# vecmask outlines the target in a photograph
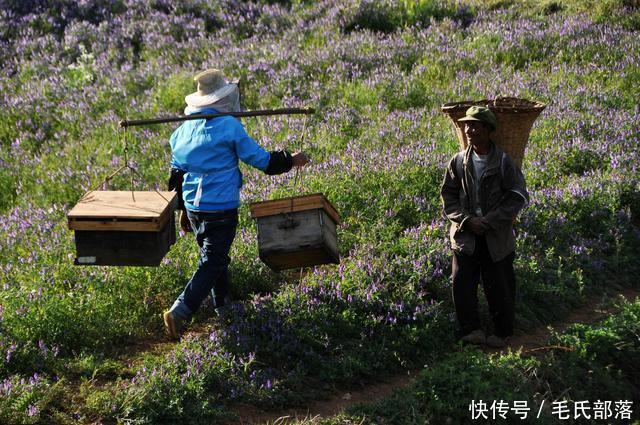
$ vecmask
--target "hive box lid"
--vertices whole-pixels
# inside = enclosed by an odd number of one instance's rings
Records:
[[[69,228],[73,230],[100,230],[123,231],[159,231],[168,220],[170,214],[175,208],[177,204],[177,193],[172,191],[90,191],[84,195],[67,215]]]
[[[250,203],[250,209],[251,217],[256,218],[286,213],[302,211],[314,209],[323,209],[331,218],[336,224],[340,224],[340,219],[336,209],[331,204],[321,192],[316,194],[304,195],[273,200]]]

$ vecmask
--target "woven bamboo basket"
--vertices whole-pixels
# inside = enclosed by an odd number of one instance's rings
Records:
[[[491,135],[492,140],[513,159],[518,166],[522,167],[526,145],[533,124],[539,115],[546,107],[544,103],[529,101],[524,99],[508,97],[501,97],[492,100],[466,101],[442,104],[441,110],[453,121],[461,150],[465,150],[468,145],[463,128],[463,123],[457,120],[465,116],[466,109],[472,106],[486,106],[493,112],[497,119],[498,127]]]

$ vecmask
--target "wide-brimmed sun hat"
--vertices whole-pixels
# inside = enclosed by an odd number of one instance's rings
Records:
[[[465,112],[465,117],[458,119],[459,122],[470,121],[477,121],[482,122],[490,126],[491,130],[494,131],[497,127],[497,121],[496,117],[490,109],[486,107],[480,106],[472,106]]]
[[[186,104],[193,107],[201,107],[210,105],[231,94],[236,89],[236,84],[228,83],[221,70],[215,69],[208,69],[198,74],[194,77],[194,81],[198,83],[198,90],[186,96],[185,99]]]

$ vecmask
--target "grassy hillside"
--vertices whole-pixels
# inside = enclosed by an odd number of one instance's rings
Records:
[[[8,1],[0,12],[0,375],[0,420],[9,423],[171,422],[188,419],[194,423],[226,420],[233,403],[249,403],[263,407],[302,404],[339,386],[348,387],[441,357],[453,344],[454,317],[450,299],[450,252],[438,192],[446,162],[458,150],[453,128],[438,107],[445,102],[513,95],[548,104],[532,131],[523,167],[532,201],[520,217],[516,269],[519,284],[517,327],[524,330],[560,318],[589,295],[622,285],[637,285],[640,211],[639,145],[640,48],[638,4],[633,1],[580,2],[452,1],[183,1],[148,0],[70,1]],[[271,178],[245,166],[239,231],[232,250],[233,308],[226,316],[213,320],[205,307],[195,321],[201,331],[162,351],[145,352],[138,347],[162,339],[161,311],[167,308],[196,268],[197,250],[192,236],[181,238],[158,268],[73,267],[74,241],[64,216],[80,196],[128,160],[140,175],[136,189],[164,188],[168,177],[170,124],[120,131],[118,120],[182,113],[184,95],[193,91],[192,74],[212,66],[241,79],[243,104],[246,109],[305,106],[317,108],[314,116],[245,119],[246,130],[267,149],[305,149],[313,159],[296,187],[293,174]],[[248,216],[248,202],[304,193],[324,192],[344,219],[339,229],[341,265],[319,268],[301,278],[274,274],[258,260],[255,225]],[[116,177],[111,188],[129,190],[129,174]]]

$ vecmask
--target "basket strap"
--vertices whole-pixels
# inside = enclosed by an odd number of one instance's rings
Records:
[[[458,152],[460,153],[456,154],[455,161],[455,166],[454,168],[456,176],[461,182],[464,175],[463,172],[463,152]]]

